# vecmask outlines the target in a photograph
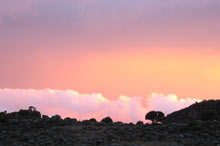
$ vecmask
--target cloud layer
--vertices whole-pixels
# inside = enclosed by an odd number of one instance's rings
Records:
[[[58,114],[64,117],[74,117],[80,120],[89,119],[95,117],[98,121],[107,116],[111,116],[114,121],[135,122],[139,120],[143,120],[146,113],[151,110],[160,110],[167,114],[174,111],[185,107],[199,100],[195,99],[178,99],[176,95],[172,94],[166,96],[162,94],[152,93],[148,98],[140,97],[133,97],[121,96],[116,100],[110,100],[97,93],[87,94],[82,94],[72,90],[58,90],[46,89],[42,90],[26,89],[0,89],[0,112],[5,110],[9,111],[13,111],[21,109],[27,109],[31,105],[36,107],[40,111],[44,114],[50,115]]]

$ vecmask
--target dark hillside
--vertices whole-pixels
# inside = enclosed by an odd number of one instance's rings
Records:
[[[197,121],[181,123],[149,124],[144,124],[141,120],[135,124],[131,123],[113,122],[109,116],[99,122],[94,119],[79,121],[73,118],[67,118],[63,119],[58,115],[50,117],[42,114],[34,108],[30,108],[27,110],[21,110],[17,112],[10,113],[4,112],[0,112],[0,146],[220,146],[220,122],[215,120],[203,121]],[[219,113],[219,101],[208,101],[197,104],[195,104],[187,108],[169,115],[167,119],[173,122],[177,121],[182,122],[188,120],[184,120],[193,109],[198,115],[204,111],[214,109]]]
[[[188,122],[194,120],[213,120],[211,119],[220,121],[220,100],[210,100],[206,101],[203,101],[199,103],[196,103],[188,107],[178,111],[172,113],[166,116],[165,123],[182,122]]]

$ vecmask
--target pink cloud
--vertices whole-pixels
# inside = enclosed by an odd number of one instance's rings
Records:
[[[166,96],[161,94],[156,94],[154,93],[147,98],[147,108],[143,102],[144,97],[133,97],[121,96],[116,100],[110,100],[106,98],[100,94],[96,93],[86,94],[82,94],[72,90],[59,90],[45,89],[41,90],[27,89],[0,89],[0,111],[5,111],[3,110],[12,111],[29,108],[27,107],[31,105],[36,107],[43,114],[51,115],[58,114],[62,116],[63,118],[68,116],[76,118],[80,120],[89,119],[95,117],[98,121],[107,116],[111,116],[114,121],[135,122],[139,120],[143,120],[146,113],[151,110],[161,110],[167,114],[174,111],[187,106],[199,100],[193,99],[188,99],[186,100],[177,98],[176,95],[171,94]]]
[[[167,114],[172,112],[175,111],[179,110],[192,104],[196,102],[200,102],[201,101],[200,99],[190,98],[178,98],[175,94],[171,94],[167,95],[156,93],[152,93],[150,97],[146,100],[149,101],[148,107],[149,109],[153,109],[158,111],[162,111]]]

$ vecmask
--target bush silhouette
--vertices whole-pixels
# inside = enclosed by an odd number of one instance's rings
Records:
[[[113,122],[111,118],[109,117],[107,117],[103,119],[102,118],[101,123],[112,124]]]
[[[51,118],[51,120],[56,121],[61,121],[62,120],[61,116],[56,114],[57,115],[53,115]]]
[[[143,126],[144,125],[143,121],[138,121],[137,120],[136,125]]]
[[[37,108],[32,107],[34,108],[30,108],[30,106],[28,110],[21,110],[23,109],[19,110],[18,115],[19,117],[24,118],[31,118],[29,119],[34,118],[39,118],[37,119],[41,118],[41,113],[40,112],[35,109]]]
[[[42,115],[42,119],[45,120],[49,120],[50,119],[49,116],[45,115]]]
[[[96,123],[98,121],[94,118],[92,118],[88,121]]]
[[[33,106],[29,106],[29,109],[27,110],[32,111],[36,111],[36,108]]]
[[[146,120],[151,120],[152,122],[152,124],[158,124],[160,121],[162,123],[165,118],[164,113],[160,111],[151,111],[147,113],[145,117]]]

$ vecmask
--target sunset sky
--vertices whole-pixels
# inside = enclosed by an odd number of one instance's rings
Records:
[[[220,99],[220,0],[0,0],[0,104],[5,108],[12,110],[23,107],[22,103],[18,104],[18,101],[25,101],[23,94],[32,96],[29,90],[34,90],[34,94],[47,95],[52,92],[59,92],[63,97],[63,92],[72,98],[72,91],[76,92],[82,96],[102,97],[111,102],[120,102],[121,97],[131,98],[138,97],[146,99],[150,98],[156,94],[165,98],[171,95],[179,98],[175,100],[191,98],[199,100],[208,99]],[[73,112],[75,109],[66,109],[65,104],[55,106],[51,109],[60,109],[64,115],[70,115],[67,111]],[[10,95],[17,108],[8,106],[10,101],[5,100]],[[40,103],[45,100],[42,98],[39,103],[29,102],[40,108]],[[94,116],[91,114],[81,118]],[[105,111],[103,114],[112,114]],[[45,99],[49,103],[51,99]],[[143,106],[146,107],[145,102]]]

